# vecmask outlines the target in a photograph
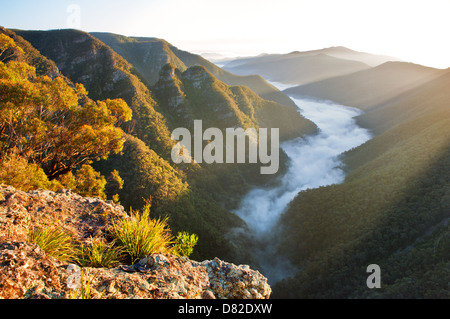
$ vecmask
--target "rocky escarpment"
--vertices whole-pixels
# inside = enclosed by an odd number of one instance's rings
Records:
[[[85,198],[68,191],[53,192],[42,190],[27,192],[18,191],[12,187],[1,185],[0,190],[0,298],[13,299],[23,298],[44,299],[78,298],[82,296],[95,299],[107,298],[126,299],[138,298],[153,299],[177,299],[181,298],[192,299],[242,299],[246,298],[263,299],[270,297],[271,289],[265,277],[246,266],[239,266],[216,259],[202,262],[193,261],[188,258],[157,254],[147,256],[134,265],[120,265],[114,268],[80,268],[49,256],[37,245],[27,242],[29,232],[34,226],[53,225],[64,229],[82,242],[92,236],[103,236],[112,221],[127,216],[122,206],[92,198]],[[78,282],[75,286],[70,284],[74,278],[71,269],[78,269]]]

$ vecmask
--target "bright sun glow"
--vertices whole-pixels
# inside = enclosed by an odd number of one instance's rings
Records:
[[[81,10],[80,29],[87,31],[99,31],[112,32],[132,36],[145,36],[163,38],[182,49],[195,52],[213,52],[228,55],[255,55],[263,53],[285,53],[297,50],[308,50],[334,46],[345,46],[355,50],[398,57],[403,60],[441,68],[450,67],[450,42],[447,35],[450,30],[450,0],[263,0],[150,0],[126,1],[122,0],[72,1],[19,1],[4,1],[0,18],[5,27],[24,29],[44,29],[67,28],[67,7],[71,4],[77,4]]]

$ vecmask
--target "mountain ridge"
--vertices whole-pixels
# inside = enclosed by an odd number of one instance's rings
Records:
[[[368,65],[362,62],[334,57],[321,51],[317,54],[299,54],[277,55],[270,55],[234,61],[227,63],[223,68],[228,71],[243,75],[252,74],[259,74],[271,81],[296,84],[305,84],[341,75],[348,74],[371,68]]]
[[[183,71],[190,67],[198,65],[204,66],[215,76],[220,80],[230,85],[243,85],[247,86],[263,98],[268,99],[286,105],[291,106],[295,108],[295,104],[289,98],[267,82],[262,77],[254,76],[238,76],[221,69],[212,63],[200,56],[177,48],[166,41],[156,38],[134,37],[127,37],[115,34],[107,33],[91,33],[118,52],[127,59],[134,62],[136,67],[146,79],[150,85],[154,85],[157,81],[159,76],[159,71],[165,64],[170,63]],[[154,54],[159,58],[154,61],[148,60],[149,63],[143,63],[147,54]],[[141,50],[139,54],[130,50],[129,46],[137,46]],[[125,42],[124,39],[128,39],[134,42]],[[153,47],[148,51],[150,43]],[[154,48],[159,45],[160,49]]]
[[[153,88],[161,109],[164,114],[172,117],[176,116],[179,124],[186,124],[186,119],[191,125],[195,119],[202,118],[205,126],[216,127],[223,129],[230,127],[257,128],[261,127],[268,128],[279,128],[281,141],[286,140],[316,132],[317,128],[313,123],[299,116],[297,111],[289,107],[270,101],[264,100],[245,86],[229,86],[217,79],[203,66],[192,67],[183,72],[176,72],[176,68],[169,64],[162,68],[159,82]],[[167,89],[176,94],[175,100],[171,94],[167,95]],[[211,121],[208,112],[214,112],[214,120]]]

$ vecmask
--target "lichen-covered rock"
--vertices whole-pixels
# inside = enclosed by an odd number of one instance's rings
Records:
[[[214,291],[216,297],[220,299],[269,299],[272,291],[265,277],[257,271],[251,270],[248,265],[242,265],[238,266],[233,264],[227,263],[217,258],[211,261],[205,261],[201,263],[193,262],[192,263],[201,267],[205,267],[208,273],[211,291]]]
[[[0,243],[7,241],[26,241],[29,231],[35,226],[50,226],[48,225],[60,226],[72,234],[77,239],[100,236],[104,235],[112,221],[128,216],[122,207],[111,202],[105,202],[97,198],[89,198],[83,197],[68,190],[64,190],[57,192],[53,192],[46,190],[36,190],[28,192],[19,191],[10,186],[0,185]]]
[[[134,265],[121,265],[113,269],[97,268],[83,268],[79,277],[73,277],[73,269],[77,267],[49,256],[36,245],[27,242],[29,232],[34,226],[57,225],[72,233],[80,242],[91,236],[104,236],[111,221],[127,215],[122,206],[92,198],[85,198],[69,191],[53,192],[42,190],[27,192],[18,191],[12,187],[2,185],[0,189],[0,298],[11,299],[25,298],[40,299],[84,298],[101,299],[109,298],[120,299],[242,299],[246,298],[257,299],[270,298],[271,290],[266,278],[256,271],[252,270],[247,266],[238,266],[216,259],[210,261],[198,262],[185,258],[168,255],[149,255]],[[73,281],[78,278],[79,284]]]
[[[46,255],[37,245],[23,242],[5,242],[0,245],[0,298],[7,299],[32,298],[39,297],[40,300],[44,295],[46,299],[58,299],[64,297],[64,279],[60,275],[66,271],[63,263],[53,258]]]
[[[169,255],[149,255],[134,266],[120,266],[112,269],[98,268],[83,268],[78,287],[74,289],[68,277],[72,274],[68,270],[71,266],[45,254],[37,245],[23,242],[7,242],[0,245],[0,298],[11,299],[25,298],[38,299],[48,299],[79,298],[83,295],[93,299],[255,299],[266,299],[270,297],[271,291],[266,279],[258,272],[250,270],[248,266],[238,266],[226,263],[218,259],[201,263],[182,258]]]

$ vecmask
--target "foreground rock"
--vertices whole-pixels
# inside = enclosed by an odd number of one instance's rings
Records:
[[[52,225],[60,227],[73,235],[77,240],[81,240],[91,237],[101,237],[105,235],[108,227],[113,220],[117,220],[127,215],[122,206],[116,205],[111,201],[105,202],[97,198],[86,198],[67,190],[60,191],[55,193],[47,190],[38,190],[27,192],[22,192],[10,186],[0,185],[0,243],[10,240],[15,241],[27,241],[28,233],[35,226],[43,227]]]
[[[95,299],[107,298],[122,299],[142,298],[149,299],[249,299],[268,299],[271,294],[271,289],[264,276],[246,266],[237,266],[217,259],[201,262],[169,255],[154,255],[148,256],[135,265],[122,265],[112,269],[96,268],[81,268],[81,278],[77,278],[77,288],[69,289],[68,284],[74,276],[68,271],[69,265],[48,255],[36,245],[27,242],[28,233],[34,226],[56,224],[64,228],[81,241],[91,236],[103,236],[108,225],[112,220],[126,216],[123,207],[91,198],[85,198],[67,191],[56,193],[38,190],[26,193],[7,186],[0,186],[0,298],[13,299],[23,298],[44,299],[79,298],[83,297]]]

